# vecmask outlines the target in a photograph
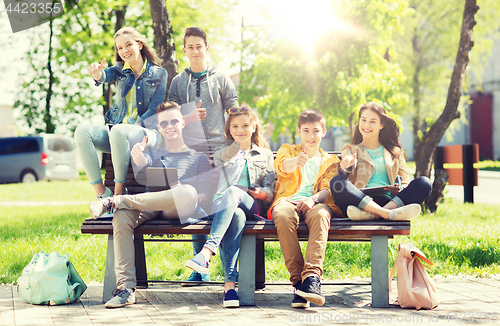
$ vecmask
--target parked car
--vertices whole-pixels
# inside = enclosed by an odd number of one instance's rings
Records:
[[[76,165],[76,149],[73,141],[70,137],[51,134],[40,136],[14,137],[4,138],[0,138],[0,183],[19,182],[27,183],[42,180],[66,180],[78,178],[78,171]]]

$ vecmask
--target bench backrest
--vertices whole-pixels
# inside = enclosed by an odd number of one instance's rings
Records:
[[[137,182],[134,173],[131,162],[130,162],[127,174],[127,180],[125,184],[129,194],[134,194],[141,193],[145,192],[146,186]],[[107,155],[105,174],[105,186],[109,188],[114,192],[114,172],[111,158],[111,154]],[[208,152],[203,152],[209,159],[210,164],[214,167],[213,162],[213,152],[212,151]],[[334,155],[340,156],[341,153],[337,151],[330,151],[329,154]],[[273,157],[276,158],[276,152],[273,152]]]

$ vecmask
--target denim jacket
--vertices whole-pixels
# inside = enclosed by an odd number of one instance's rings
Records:
[[[136,80],[136,97],[138,117],[137,121],[144,127],[156,129],[156,119],[150,118],[155,116],[158,105],[163,102],[166,94],[167,79],[168,75],[164,68],[154,65],[148,60],[145,72]],[[105,115],[105,120],[114,125],[122,122],[128,110],[127,104],[125,99],[128,93],[134,84],[135,79],[135,75],[133,71],[129,69],[123,71],[123,62],[118,62],[117,64],[103,71],[103,75],[100,80],[96,81],[96,87],[105,82],[116,82],[116,93],[113,105]]]
[[[217,190],[216,195],[222,195],[229,187],[237,184],[241,176],[246,161],[248,166],[248,170],[251,186],[259,188],[267,193],[267,197],[263,203],[268,204],[272,202],[274,194],[274,184],[276,175],[273,167],[274,159],[271,150],[253,144],[248,154],[241,150],[233,157],[228,161],[221,160],[221,152],[226,147],[219,147],[214,150],[214,164],[217,166],[222,166],[219,183]]]

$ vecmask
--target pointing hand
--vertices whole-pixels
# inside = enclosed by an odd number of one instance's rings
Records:
[[[103,58],[100,64],[95,62],[90,65],[88,69],[89,75],[90,73],[95,80],[99,80],[102,76],[102,73],[104,69],[104,64],[106,60],[107,59]]]

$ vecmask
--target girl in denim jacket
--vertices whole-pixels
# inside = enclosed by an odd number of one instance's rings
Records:
[[[248,107],[243,106],[232,108],[228,112],[228,118],[225,124],[225,135],[228,140],[234,140],[231,146],[217,148],[214,153],[214,163],[218,166],[222,166],[219,183],[212,206],[213,220],[209,237],[200,253],[186,262],[186,266],[200,273],[208,273],[210,259],[221,245],[221,259],[225,275],[223,307],[239,307],[239,299],[235,290],[235,285],[237,274],[237,262],[239,254],[240,242],[246,219],[255,219],[254,215],[263,215],[267,207],[273,200],[275,173],[273,166],[273,155],[266,143],[259,133],[261,126],[255,113]]]
[[[155,149],[160,139],[158,132],[155,128],[156,124],[156,109],[163,101],[166,93],[167,71],[159,66],[159,60],[153,49],[148,46],[141,34],[131,27],[124,27],[114,34],[116,65],[104,70],[105,58],[100,63],[92,63],[87,70],[94,78],[96,87],[103,83],[116,82],[116,92],[113,105],[105,114],[105,118],[109,125],[96,125],[84,124],[79,126],[75,132],[75,137],[78,153],[90,182],[93,186],[98,200],[112,195],[111,190],[105,187],[102,179],[96,149],[105,153],[112,153],[112,160],[115,176],[115,194],[125,194],[124,185],[129,164],[131,146],[141,141],[147,135],[147,145]]]

